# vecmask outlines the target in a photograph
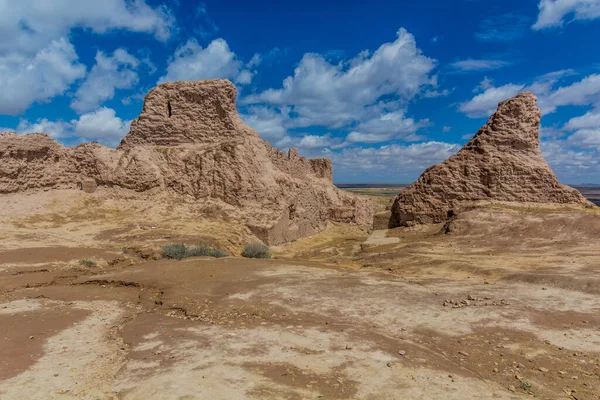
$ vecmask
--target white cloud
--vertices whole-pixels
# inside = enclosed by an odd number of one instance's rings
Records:
[[[25,120],[21,120],[15,131],[19,133],[45,133],[56,139],[60,139],[62,138],[69,137],[69,130],[71,129],[71,125],[67,122],[61,121],[50,121],[46,118],[38,119],[35,123],[31,123]]]
[[[96,63],[88,75],[75,94],[75,98],[71,103],[71,107],[79,113],[87,112],[96,109],[105,101],[113,98],[116,89],[123,89],[130,88],[138,82],[138,75],[135,70],[140,65],[140,61],[131,55],[124,49],[116,49],[112,56],[107,56],[99,50],[96,55]]]
[[[538,6],[539,12],[537,22],[531,27],[535,30],[562,26],[566,17],[572,14],[573,20],[592,20],[600,17],[600,1],[596,0],[541,0]]]
[[[574,183],[597,182],[597,172],[600,168],[600,154],[598,150],[578,150],[571,148],[569,140],[549,140],[541,142],[540,146],[544,156],[552,168],[561,180]]]
[[[150,33],[162,41],[168,39],[174,29],[174,19],[165,7],[151,7],[143,0],[53,0],[49,2],[45,0],[0,0],[0,53],[13,52],[32,55],[45,48],[53,41],[67,36],[71,29],[76,27],[87,28],[96,33],[105,33],[111,30],[120,29],[136,32]]]
[[[256,106],[254,107],[250,107],[247,114],[242,114],[240,115],[244,122],[258,132],[262,138],[268,141],[273,145],[284,138],[287,134],[287,130],[284,126],[284,122],[287,118],[286,114],[267,107],[262,107]]]
[[[75,80],[82,78],[85,74],[86,67],[78,62],[78,57],[72,44],[63,38],[51,42],[47,47],[42,49],[31,58],[15,53],[7,55],[0,55],[0,114],[18,114],[24,111],[35,102],[44,102],[57,95],[64,93]]]
[[[330,140],[330,135],[305,135],[296,145],[301,148],[308,149],[320,148],[325,147],[331,146],[333,143],[331,139]]]
[[[115,110],[103,107],[95,111],[81,115],[78,120],[72,120],[73,131],[75,136],[98,141],[102,143],[106,143],[115,144],[128,133],[131,121],[126,121],[116,116]]]
[[[560,71],[544,75],[529,85],[519,84],[509,84],[499,87],[495,87],[488,81],[484,80],[475,91],[485,87],[485,90],[468,101],[461,103],[458,109],[472,118],[487,117],[495,111],[499,102],[514,96],[521,91],[532,91],[538,98],[538,105],[544,115],[555,112],[558,107],[570,105],[579,106],[594,104],[600,104],[600,74],[593,74],[569,85],[554,89],[557,80],[563,77],[573,75],[568,71]]]
[[[460,104],[459,110],[471,118],[486,117],[490,115],[496,110],[498,103],[506,99],[514,96],[524,89],[524,85],[509,84],[499,87],[489,87],[482,93],[477,95],[469,101]]]
[[[167,67],[167,74],[159,79],[159,83],[171,81],[189,81],[205,79],[225,78],[230,79],[240,84],[247,84],[251,82],[253,74],[250,70],[244,68],[244,64],[230,49],[227,43],[224,39],[214,39],[206,48],[202,48],[195,39],[190,39],[182,46],[176,50],[174,55]]]
[[[596,148],[600,151],[600,128],[595,129],[582,129],[577,131],[570,136],[567,141],[570,145],[583,148]]]
[[[474,59],[468,59],[466,60],[457,61],[449,65],[457,71],[467,72],[474,71],[478,71],[493,70],[502,68],[511,65],[511,63],[506,61],[498,60]]]
[[[436,61],[426,57],[417,47],[413,36],[404,29],[400,29],[394,42],[382,44],[375,52],[363,51],[354,58],[331,64],[322,54],[306,53],[294,71],[294,75],[286,78],[281,89],[269,89],[257,95],[245,97],[244,103],[265,103],[280,107],[290,107],[295,118],[286,122],[289,127],[304,127],[318,125],[333,128],[340,128],[357,121],[363,121],[373,118],[382,112],[397,111],[425,88],[437,86],[436,78],[431,76]],[[380,100],[383,96],[394,99],[384,104]]]
[[[564,125],[563,129],[570,130],[584,129],[588,129],[593,128],[600,129],[600,109],[596,109],[586,113],[582,116],[572,118]]]
[[[115,110],[104,107],[95,111],[81,115],[78,119],[71,120],[70,122],[60,121],[50,121],[44,118],[33,122],[22,120],[14,131],[21,134],[30,133],[45,133],[56,139],[75,138],[82,142],[93,140],[111,147],[115,147],[124,136],[128,133],[131,121],[122,119],[116,116]],[[4,130],[10,131],[11,129],[4,128]]]
[[[346,140],[355,143],[361,142],[368,143],[374,143],[383,142],[396,139],[401,139],[409,141],[424,139],[414,134],[421,128],[431,125],[428,120],[424,120],[416,122],[414,119],[405,117],[403,110],[393,112],[383,113],[361,123],[347,136]]]
[[[448,126],[444,126],[442,129],[443,132],[446,133],[450,132],[452,129],[452,127]]]
[[[54,0],[50,2],[46,0],[0,0],[0,113],[17,114],[24,112],[32,103],[47,101],[53,97],[61,95],[77,80],[85,75],[85,66],[79,63],[76,51],[68,39],[71,29],[79,28],[99,34],[118,29],[151,34],[161,40],[166,40],[174,29],[174,19],[165,7],[151,7],[143,0]]]
[[[431,141],[405,146],[394,144],[373,148],[350,147],[338,152],[330,152],[313,155],[332,158],[336,175],[371,174],[376,170],[379,177],[383,177],[397,181],[405,179],[408,175],[411,179],[420,174],[425,168],[443,161],[448,158],[461,148],[456,144]]]
[[[548,105],[548,112],[554,112],[558,106],[573,105],[585,105],[593,103],[600,103],[600,74],[593,74],[586,77],[580,81],[564,87],[561,87],[554,91],[544,100]]]

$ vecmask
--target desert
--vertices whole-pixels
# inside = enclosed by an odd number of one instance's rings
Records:
[[[391,229],[373,229],[368,220],[376,208],[368,198],[342,193],[331,184],[329,173],[297,171],[315,181],[314,189],[367,209],[341,213],[365,216],[326,220],[325,228],[270,247],[274,258],[253,260],[240,257],[244,244],[266,239],[242,218],[236,217],[207,184],[208,202],[181,192],[183,177],[165,178],[158,187],[137,192],[130,182],[141,183],[142,179],[118,181],[119,177],[145,175],[146,171],[119,175],[118,167],[140,155],[142,148],[125,151],[94,148],[83,158],[43,136],[30,151],[29,136],[2,135],[1,253],[2,380],[0,390],[4,398],[18,398],[23,389],[33,398],[362,398],[395,398],[400,389],[408,398],[446,399],[472,397],[519,398],[528,396],[594,398],[598,393],[598,368],[600,360],[598,267],[600,211],[577,191],[544,178],[551,195],[529,191],[526,199],[489,196],[466,199],[450,218],[442,207],[443,218]],[[208,129],[198,146],[188,137],[156,145],[145,135],[144,151],[186,152],[203,154],[202,163],[222,156],[204,149],[222,140],[218,128]],[[160,251],[170,243],[208,244],[227,253],[226,257],[197,256],[176,261]],[[265,165],[271,153],[282,163],[304,160],[266,147],[257,136],[250,136]],[[63,165],[61,179],[51,181],[56,152],[66,164],[83,159],[99,168],[93,171]],[[535,99],[526,93],[506,102],[520,102],[524,95],[528,104],[509,117],[497,113],[491,118],[529,118],[527,112],[536,112]],[[534,159],[542,156],[536,152],[539,118],[533,118],[528,138]],[[224,81],[178,85],[201,92],[208,85],[219,85],[224,91],[234,87]],[[424,203],[411,193],[409,202],[401,199],[411,188],[403,188],[391,207]],[[510,135],[517,144],[522,131],[497,130],[488,135]],[[82,190],[83,179],[93,179],[93,190]],[[537,161],[543,173],[552,174],[542,158]],[[328,203],[314,205],[335,217]],[[24,173],[28,182],[41,182],[38,187],[23,187]],[[18,174],[6,172],[12,163],[19,163]],[[504,176],[497,185],[511,184],[512,176]],[[134,146],[128,135],[120,147]],[[249,194],[253,201],[264,202],[257,194]],[[292,203],[272,208],[289,210]],[[391,211],[382,211],[392,221]]]
[[[317,4],[224,2],[76,1],[10,3],[0,2],[0,400],[292,399],[423,400],[507,399],[600,400],[600,82],[595,37],[600,34],[600,3],[596,0],[481,1]]]

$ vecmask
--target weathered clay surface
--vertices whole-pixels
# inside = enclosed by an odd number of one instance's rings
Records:
[[[577,204],[582,206],[593,207],[577,190],[560,183],[543,157],[539,147],[539,133],[541,113],[536,104],[537,99],[532,93],[524,92],[513,98],[500,103],[496,112],[466,145],[457,153],[442,163],[429,168],[422,174],[416,182],[402,191],[396,198],[391,209],[390,227],[443,222],[464,203],[480,200],[523,202]]]
[[[0,194],[36,189],[81,188],[84,181],[94,180],[98,185],[129,189],[136,192],[168,191],[197,200],[200,207],[204,204],[220,208],[222,213],[245,224],[260,238],[270,244],[278,244],[316,233],[324,229],[329,220],[365,225],[372,224],[372,210],[368,200],[339,190],[332,185],[332,169],[330,160],[323,159],[309,160],[299,156],[293,147],[288,153],[281,152],[262,140],[256,132],[243,123],[236,112],[235,99],[235,86],[226,80],[166,83],[155,88],[147,95],[141,116],[132,122],[131,129],[116,151],[93,142],[67,149],[45,134],[18,135],[14,133],[0,134]]]

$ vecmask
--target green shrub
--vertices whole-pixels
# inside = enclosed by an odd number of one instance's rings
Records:
[[[176,259],[180,260],[186,257],[187,251],[187,247],[183,244],[167,244],[162,249],[162,253],[165,258]]]
[[[243,257],[250,258],[270,259],[271,255],[269,251],[269,247],[261,243],[247,243],[244,247],[242,254]]]
[[[213,256],[214,250],[212,248],[205,244],[202,244],[198,245],[187,248],[186,255],[186,257],[203,256]]]
[[[202,256],[208,256],[218,258],[225,257],[229,255],[229,254],[219,249],[213,248],[205,244],[202,244],[189,247],[183,244],[168,244],[162,248],[162,253],[165,258],[177,259],[181,260],[181,259],[189,257]]]
[[[82,259],[84,260],[79,260],[79,264],[90,268],[95,266],[97,264],[93,261],[88,259]]]
[[[216,249],[213,249],[213,253],[212,255],[216,258],[220,258],[229,256],[230,255],[226,252],[222,250],[218,249],[214,248]]]

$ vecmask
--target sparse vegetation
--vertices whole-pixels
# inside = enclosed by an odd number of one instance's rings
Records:
[[[180,244],[168,244],[162,248],[162,253],[165,258],[176,259],[180,260],[188,257],[201,256],[208,256],[218,258],[225,257],[229,254],[219,249],[213,248],[205,244],[195,245],[197,246],[188,247],[184,244],[178,243]]]
[[[244,247],[242,254],[243,257],[250,258],[270,259],[271,255],[269,249],[269,247],[261,243],[247,243]]]
[[[96,264],[94,261],[87,259],[81,259],[83,260],[79,260],[79,264],[90,268],[96,266]]]

